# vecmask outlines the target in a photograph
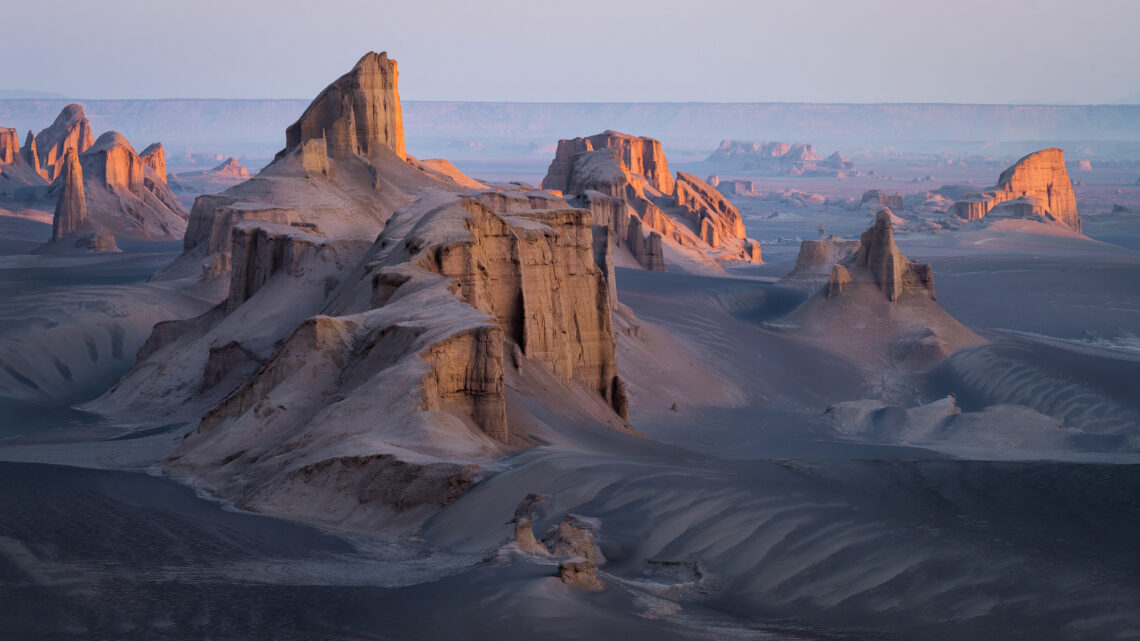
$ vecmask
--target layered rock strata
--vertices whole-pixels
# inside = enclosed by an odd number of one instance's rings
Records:
[[[1002,172],[996,185],[980,193],[967,194],[951,206],[949,213],[969,221],[992,217],[1035,218],[1060,223],[1077,232],[1081,232],[1081,221],[1077,208],[1072,184],[1065,166],[1064,152],[1057,148],[1050,148],[1027,155]]]
[[[593,136],[560,141],[555,156],[542,183],[543,188],[562,193],[571,204],[592,210],[595,224],[607,227],[617,249],[628,250],[634,261],[645,269],[664,270],[665,243],[715,254],[715,258],[761,262],[758,242],[747,239],[739,211],[719,192],[700,178],[682,172],[673,177],[658,141],[610,131]]]
[[[164,466],[247,508],[364,530],[418,522],[481,479],[480,464],[533,441],[535,431],[556,429],[561,414],[632,433],[624,387],[618,375],[612,311],[615,300],[612,251],[597,245],[590,210],[571,207],[552,193],[486,189],[473,192],[457,171],[443,175],[394,150],[394,132],[367,127],[357,131],[356,151],[341,156],[331,150],[333,137],[315,136],[298,141],[256,177],[221,194],[196,200],[181,259],[159,278],[198,277],[222,289],[217,307],[199,318],[157,325],[133,371],[96,405],[199,421]],[[356,72],[387,56],[368,55],[354,71],[321,94],[301,121],[330,112],[329,97],[374,82]],[[340,115],[370,112],[377,122],[390,122],[386,93],[355,92]]]
[[[306,141],[316,138],[326,139],[329,156],[334,158],[351,155],[371,156],[379,146],[389,148],[402,158],[405,157],[402,115],[398,92],[398,74],[396,61],[389,59],[385,53],[369,53],[360,59],[351,71],[334,82],[319,95],[296,122],[286,130],[286,145],[283,153],[290,153]]]

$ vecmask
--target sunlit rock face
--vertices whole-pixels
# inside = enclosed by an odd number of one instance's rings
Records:
[[[969,194],[951,206],[950,213],[966,220],[977,220],[988,217],[1036,218],[1060,223],[1075,231],[1081,231],[1082,227],[1070,178],[1065,167],[1064,152],[1058,148],[1049,148],[1027,155],[1001,173],[997,185],[980,193]]]
[[[355,154],[368,157],[375,153],[377,145],[386,146],[403,159],[405,155],[402,116],[398,92],[398,74],[396,61],[388,58],[386,53],[370,53],[362,57],[350,72],[341,77],[323,91],[295,123],[286,130],[286,153],[293,151],[306,141],[316,138],[325,138],[329,156],[333,158]]]
[[[64,108],[54,121],[52,125],[39,132],[36,136],[36,146],[39,154],[40,166],[44,170],[46,180],[53,181],[61,173],[64,157],[69,149],[81,154],[94,145],[93,132],[81,106],[77,104],[71,104]]]
[[[609,236],[617,248],[628,250],[635,261],[645,269],[662,271],[666,268],[664,241],[706,252],[716,250],[716,260],[738,260],[761,262],[759,243],[746,238],[740,213],[722,194],[702,179],[682,171],[672,176],[659,141],[608,130],[595,136],[561,140],[542,184],[543,188],[563,194],[571,204],[592,210],[596,225],[607,227]]]

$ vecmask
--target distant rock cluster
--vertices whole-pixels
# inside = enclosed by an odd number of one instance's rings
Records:
[[[739,170],[770,172],[796,176],[828,176],[841,177],[862,175],[855,166],[854,162],[836,152],[825,158],[816,152],[810,144],[801,143],[789,144],[782,142],[767,142],[757,143],[752,141],[730,140],[723,140],[706,160],[707,163],[729,166]]]
[[[51,241],[36,251],[46,253],[77,251],[117,251],[115,236],[136,240],[179,240],[186,228],[187,213],[168,186],[164,151],[160,143],[151,144],[140,156],[121,134],[110,130],[95,139],[82,107],[72,103],[64,108],[52,124],[33,137],[29,131],[22,147],[16,149],[17,137],[12,129],[0,129],[0,195],[28,201],[53,198],[56,202]]]

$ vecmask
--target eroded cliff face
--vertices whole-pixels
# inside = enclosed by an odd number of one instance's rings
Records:
[[[593,136],[559,141],[555,156],[542,183],[544,188],[566,192],[576,190],[572,188],[584,181],[576,175],[575,158],[585,152],[611,148],[617,152],[619,164],[630,173],[643,177],[651,186],[662,194],[673,194],[674,182],[660,142],[649,137],[637,137],[610,130]]]
[[[0,164],[10,164],[20,157],[20,146],[18,134],[16,130],[11,128],[0,128]]]
[[[953,204],[949,213],[967,220],[978,220],[988,216],[999,217],[1037,218],[1047,221],[1056,221],[1075,231],[1081,231],[1081,221],[1077,208],[1071,182],[1065,166],[1064,152],[1057,148],[1050,148],[1027,155],[1001,173],[997,185],[978,194],[970,194]]]
[[[167,184],[167,177],[166,160],[164,148],[159,141],[148,146],[139,156],[145,166],[150,167],[160,181]]]
[[[186,228],[187,213],[166,183],[164,155],[161,146],[152,145],[148,150],[148,161],[139,156],[126,138],[113,130],[103,134],[85,151],[78,156],[83,168],[88,213],[93,225],[121,237],[142,240],[176,239],[182,236]],[[162,170],[161,177],[156,171],[155,166]]]
[[[351,71],[338,79],[322,92],[296,122],[287,129],[285,153],[291,152],[307,140],[321,137],[326,140],[329,156],[336,158],[355,154],[368,157],[375,153],[377,145],[387,146],[401,158],[405,157],[402,115],[398,92],[398,74],[396,61],[388,58],[386,53],[369,53],[360,59]]]
[[[925,264],[919,264],[909,260],[898,248],[894,241],[893,229],[889,210],[882,210],[877,214],[875,224],[861,235],[859,248],[848,262],[853,264],[854,268],[869,273],[874,283],[891,302],[897,302],[903,295],[923,296],[935,301],[932,266]]]
[[[559,429],[559,420],[589,421],[631,433],[624,387],[618,375],[611,305],[616,304],[612,250],[605,235],[599,248],[590,210],[572,208],[552,193],[471,189],[472,181],[456,171],[441,172],[398,157],[380,130],[370,130],[372,154],[333,155],[331,137],[308,137],[248,182],[195,202],[177,277],[196,276],[222,290],[217,307],[198,318],[157,325],[133,371],[95,406],[112,413],[115,408],[200,423],[164,464],[171,473],[195,477],[203,486],[247,508],[363,530],[418,523],[479,479],[482,464]],[[365,91],[353,108],[373,112],[383,121],[384,98]],[[305,115],[317,114],[329,100],[326,90]]]
[[[607,226],[617,248],[628,250],[635,261],[646,269],[665,270],[665,244],[679,249],[702,252],[710,265],[716,265],[707,258],[761,262],[759,242],[747,239],[739,211],[709,184],[693,175],[680,172],[675,179],[669,175],[668,164],[658,141],[607,131],[594,136],[559,141],[555,157],[542,184],[543,188],[563,193],[573,205],[590,209],[595,215],[595,223]]]
[[[74,150],[81,155],[94,144],[93,132],[81,106],[77,104],[72,104],[65,107],[50,126],[39,132],[36,137],[36,144],[39,154],[40,165],[49,181],[54,181],[62,171],[62,162],[68,150]]]
[[[77,232],[87,224],[87,214],[82,169],[75,149],[69,149],[61,165],[61,188],[53,218],[52,241],[58,241],[65,236]]]

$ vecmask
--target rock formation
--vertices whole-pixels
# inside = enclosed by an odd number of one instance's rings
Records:
[[[185,231],[187,214],[166,183],[165,176],[160,176],[154,167],[159,167],[165,175],[164,153],[161,146],[152,145],[148,150],[149,163],[138,155],[128,141],[119,132],[107,131],[78,157],[82,165],[88,214],[93,226],[123,237],[141,240],[175,239]],[[53,186],[53,192],[59,187]]]
[[[794,268],[780,281],[785,283],[813,287],[819,286],[823,281],[832,277],[833,267],[856,252],[860,246],[860,240],[846,240],[834,235],[822,239],[807,240],[802,241]]]
[[[930,265],[916,263],[906,258],[894,243],[893,229],[889,210],[882,210],[877,214],[875,224],[861,235],[859,248],[848,262],[852,263],[855,268],[869,273],[874,283],[892,303],[898,301],[903,294],[925,296],[935,301],[933,278],[933,271]]]
[[[617,250],[624,250],[641,268],[664,271],[666,247],[696,249],[719,259],[761,262],[759,244],[747,238],[739,211],[708,183],[691,174],[679,173],[673,179],[659,141],[611,131],[593,136],[560,141],[542,184],[543,188],[561,193],[572,205],[592,210],[595,225],[605,227]]]
[[[997,185],[980,193],[968,194],[950,207],[950,213],[966,220],[977,220],[987,217],[1011,217],[1034,218],[1061,223],[1075,231],[1081,231],[1081,220],[1077,210],[1074,192],[1065,165],[1064,152],[1057,148],[1050,148],[1027,155],[1001,173]]]
[[[297,121],[286,130],[285,154],[297,149],[303,142],[315,138],[325,138],[329,156],[334,158],[355,154],[367,157],[375,154],[377,144],[389,148],[401,158],[405,157],[402,115],[397,86],[398,76],[396,61],[388,58],[386,53],[369,53],[360,59],[351,71],[338,79],[321,93]]]
[[[590,213],[548,192],[471,188],[472,181],[456,171],[426,167],[391,146],[403,132],[362,125],[350,136],[315,136],[310,125],[330,115],[357,122],[398,123],[394,61],[372,53],[322,94],[289,131],[286,151],[256,176],[220,194],[200,196],[194,204],[182,254],[158,279],[199,278],[200,292],[218,301],[217,307],[198,318],[157,325],[133,370],[97,406],[110,413],[122,408],[199,423],[164,464],[169,472],[194,477],[206,488],[251,509],[358,529],[420,522],[480,479],[479,465],[556,430],[560,414],[629,432],[628,401],[617,368],[613,320],[612,253],[596,243]]]
[[[808,241],[803,244],[797,266],[801,281],[812,273],[811,285],[820,289],[781,321],[816,340],[825,342],[837,351],[862,362],[875,363],[868,383],[882,387],[889,376],[884,367],[923,368],[933,365],[957,350],[985,342],[944,311],[936,302],[932,267],[909,260],[895,244],[890,211],[882,210],[877,214],[875,222],[857,241],[844,241],[833,237],[824,241]],[[826,277],[820,279],[819,274],[832,259],[845,254],[845,258],[827,266]],[[785,280],[796,282],[791,273]]]
[[[20,146],[18,134],[15,129],[9,128],[0,128],[0,164],[10,164],[20,157]]]
[[[139,156],[142,162],[153,170],[157,177],[161,182],[166,183],[167,179],[166,160],[164,148],[160,142],[150,144]]]
[[[583,179],[575,177],[575,157],[585,152],[603,149],[613,149],[617,151],[619,164],[629,173],[645,179],[655,189],[663,194],[673,194],[673,180],[660,142],[652,138],[632,136],[611,130],[592,136],[559,141],[555,156],[542,183],[544,189],[568,192]]]
[[[54,210],[52,236],[49,242],[35,249],[33,253],[44,254],[77,252],[110,252],[119,251],[113,235],[102,229],[96,229],[88,222],[83,171],[75,149],[69,149],[60,164],[59,197]]]
[[[29,130],[26,135],[24,146],[21,150],[21,157],[24,163],[28,165],[38,176],[45,177],[45,172],[41,169],[37,147],[33,132]]]
[[[60,194],[55,210],[53,220],[52,241],[59,241],[63,236],[77,232],[85,226],[87,221],[87,210],[84,192],[83,173],[78,159],[78,155],[74,149],[69,149],[65,155],[61,168],[61,185]]]
[[[833,176],[842,177],[852,173],[858,175],[854,163],[837,152],[825,159],[813,149],[812,145],[803,143],[786,144],[778,141],[758,143],[752,141],[730,140],[722,140],[718,146],[706,159],[707,163],[745,170],[758,170],[789,175]]]
[[[884,190],[878,189],[875,189],[864,192],[862,196],[860,205],[864,208],[871,208],[875,210],[885,207],[895,211],[900,211],[904,208],[903,199],[903,195],[900,193],[889,194]]]
[[[40,165],[44,172],[47,180],[54,181],[61,171],[63,160],[68,150],[72,149],[81,154],[94,144],[93,133],[82,107],[77,104],[70,104],[63,109],[52,125],[39,132],[36,136],[36,145],[39,153]]]

